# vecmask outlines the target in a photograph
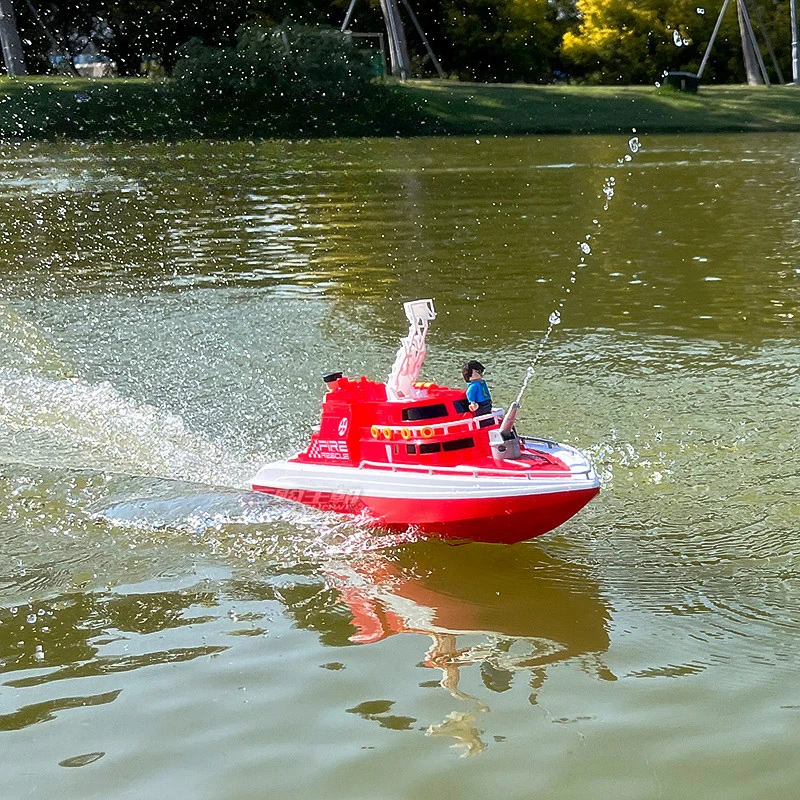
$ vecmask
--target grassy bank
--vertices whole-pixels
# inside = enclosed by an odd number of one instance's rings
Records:
[[[800,131],[800,87],[704,86],[694,95],[648,86],[542,86],[463,84],[440,81],[419,81],[404,87],[432,118],[433,123],[444,131],[455,134],[596,133],[614,133],[635,128],[646,132]]]
[[[125,139],[238,138],[283,137],[412,135],[416,132],[417,112],[410,97],[395,86],[377,87],[355,108],[327,97],[263,113],[254,107],[236,108],[218,97],[200,108],[195,98],[188,98],[173,90],[169,82],[135,78],[96,79],[32,76],[19,79],[0,78],[0,138],[39,138]]]
[[[319,128],[329,135],[437,134],[442,135],[564,133],[613,133],[635,129],[650,132],[800,131],[800,87],[706,86],[696,96],[648,87],[586,87],[470,84],[441,81],[413,81],[396,88],[402,126],[376,119],[373,127],[348,128],[345,120]],[[195,136],[231,135],[230,131],[216,131],[204,121],[195,119],[172,97],[165,84],[143,79],[99,80],[37,76],[23,79],[0,78],[0,138],[181,138]],[[268,135],[270,130],[255,119],[249,129],[246,119],[234,135]],[[298,130],[296,136],[309,135],[308,131]]]
[[[596,87],[462,84],[440,81],[411,82],[403,88],[432,116],[432,124],[448,134],[613,133],[634,129],[650,132],[800,131],[800,86],[753,87],[736,85],[704,86],[695,95],[648,86]]]
[[[162,84],[145,79],[87,79],[50,76],[33,76],[25,78],[0,78],[0,137],[47,138],[126,138],[141,139],[189,136],[192,129],[177,112]]]

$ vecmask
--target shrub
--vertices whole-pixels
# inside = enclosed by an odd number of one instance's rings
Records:
[[[404,133],[416,115],[399,106],[402,102],[389,85],[374,80],[368,56],[334,29],[285,25],[270,29],[254,26],[240,29],[234,48],[211,48],[194,39],[184,47],[174,70],[171,90],[178,108],[193,121],[199,133],[223,135],[345,135],[395,132]]]

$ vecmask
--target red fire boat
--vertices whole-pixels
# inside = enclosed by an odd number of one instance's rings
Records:
[[[410,327],[408,336],[403,338],[391,375],[385,384],[362,377],[352,380],[337,372],[324,376],[328,391],[323,401],[321,422],[306,450],[289,459],[264,465],[252,480],[253,489],[327,511],[362,515],[370,524],[396,532],[412,528],[424,534],[449,539],[515,543],[547,533],[572,517],[600,491],[598,477],[588,458],[575,448],[545,439],[519,436],[513,426],[518,407],[515,402],[506,414],[500,408],[476,417],[469,409],[465,391],[416,380],[425,356],[425,335],[435,313],[431,299],[404,304]]]

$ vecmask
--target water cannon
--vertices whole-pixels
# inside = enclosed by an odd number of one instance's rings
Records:
[[[390,401],[404,401],[414,397],[414,383],[417,379],[426,353],[426,336],[430,322],[437,317],[432,299],[422,299],[404,303],[404,310],[409,323],[409,333],[403,337],[390,375],[386,382],[387,396]]]
[[[489,439],[493,457],[497,461],[519,458],[521,453],[520,442],[514,427],[514,423],[520,406],[518,402],[514,401],[505,415],[499,428],[489,432]]]
[[[502,422],[499,429],[499,433],[505,437],[511,435],[515,435],[513,432],[513,428],[516,417],[520,407],[520,405],[517,401],[513,401],[509,409],[509,410],[503,418]]]

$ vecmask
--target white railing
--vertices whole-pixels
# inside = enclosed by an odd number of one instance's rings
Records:
[[[552,477],[565,478],[588,473],[589,468],[580,471],[564,470],[547,470],[537,469],[532,465],[513,470],[498,468],[480,468],[461,465],[453,467],[441,466],[430,466],[389,462],[362,461],[359,465],[359,469],[365,468],[387,470],[393,472],[413,472],[432,475],[439,473],[473,477],[490,476],[499,476],[526,480],[541,477]]]

